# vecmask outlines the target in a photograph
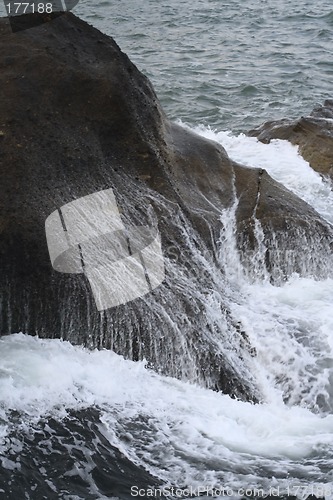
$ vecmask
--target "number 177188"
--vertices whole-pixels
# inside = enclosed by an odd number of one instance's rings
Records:
[[[53,11],[53,3],[31,2],[11,2],[5,4],[8,15],[21,15],[31,13],[39,13],[43,14],[44,13],[51,14]]]

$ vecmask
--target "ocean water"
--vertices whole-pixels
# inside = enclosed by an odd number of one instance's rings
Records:
[[[280,1],[268,0],[229,1],[219,0],[170,0],[166,2],[127,0],[110,1],[106,0],[94,4],[88,0],[81,0],[74,11],[104,32],[112,36],[144,74],[150,78],[170,119],[181,119],[193,126],[201,124],[223,130],[243,132],[266,120],[287,117],[297,117],[309,113],[316,104],[331,96],[333,68],[332,45],[333,10],[330,0],[319,0],[314,3],[309,0]]]
[[[166,498],[209,496],[237,499],[245,497],[292,496],[302,499],[310,495],[333,500],[333,281],[293,275],[281,286],[273,286],[266,275],[249,276],[242,266],[235,244],[233,209],[221,214],[224,229],[221,235],[226,252],[220,257],[228,280],[229,308],[242,324],[257,355],[252,358],[250,370],[262,395],[260,404],[245,403],[195,385],[189,380],[181,381],[159,375],[146,367],[145,362],[133,363],[109,351],[92,351],[58,340],[44,340],[15,333],[0,340],[0,499],[64,499],[149,498],[161,494]],[[311,205],[329,222],[333,223],[333,195],[331,186],[312,170],[299,155],[296,147],[278,139],[267,146],[243,134],[250,128],[266,120],[307,114],[315,105],[332,96],[333,59],[331,53],[333,10],[330,2],[273,1],[223,2],[219,0],[170,1],[162,5],[152,1],[138,2],[134,0],[91,2],[82,0],[74,11],[103,31],[113,36],[120,46],[151,80],[168,116],[201,135],[220,142],[232,158],[251,167],[260,167]],[[206,310],[212,322],[217,309],[208,296]]]

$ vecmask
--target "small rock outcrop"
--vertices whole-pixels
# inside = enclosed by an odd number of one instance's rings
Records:
[[[292,143],[299,146],[299,152],[310,165],[315,170],[324,176],[333,180],[333,100],[326,100],[323,106],[318,106],[313,110],[309,116],[302,117],[297,120],[291,120],[285,119],[267,122],[257,128],[250,131],[248,135],[257,137],[261,142],[268,143],[273,139],[278,139],[287,140]]]
[[[267,250],[263,264],[273,273],[285,275],[299,268],[298,242],[305,254],[309,237],[324,251],[332,239],[331,228],[307,205],[259,169],[248,169],[231,161],[221,146],[198,136],[168,121],[150,83],[121,51],[115,42],[69,12],[49,22],[34,23],[35,27],[12,34],[7,20],[0,20],[0,168],[1,184],[0,207],[0,333],[5,334],[21,331],[50,338],[59,337],[91,347],[105,347],[134,360],[144,359],[159,372],[204,384],[241,398],[254,400],[258,398],[247,364],[254,351],[250,345],[247,353],[239,326],[228,310],[224,272],[219,256],[231,249],[219,247],[222,225],[221,214],[238,200],[235,219],[239,249],[249,266],[258,243],[256,233],[259,222]],[[54,269],[51,263],[45,226],[46,221],[54,212],[65,235],[67,230],[60,208],[89,195],[111,189],[116,199],[122,221],[132,227],[154,226],[160,235],[165,268],[165,278],[162,284],[146,295],[103,311],[98,311],[85,273],[67,273]],[[60,252],[63,244],[60,237],[55,253]],[[288,251],[294,252],[294,261],[287,256]],[[78,259],[83,258],[78,244]]]

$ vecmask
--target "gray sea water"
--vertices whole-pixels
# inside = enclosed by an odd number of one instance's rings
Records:
[[[222,130],[245,131],[263,121],[285,117],[296,117],[309,113],[315,105],[332,95],[333,57],[332,53],[333,7],[332,2],[327,0],[312,1],[308,0],[246,0],[231,1],[215,0],[169,0],[163,3],[152,0],[105,0],[97,3],[86,0],[81,0],[73,11],[104,32],[112,36],[138,67],[152,82],[168,116],[172,119],[179,119],[192,125],[203,124]]]

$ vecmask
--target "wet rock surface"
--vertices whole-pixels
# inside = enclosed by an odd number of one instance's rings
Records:
[[[71,14],[66,14],[22,32],[12,33],[7,20],[0,21],[0,169],[1,183],[0,212],[0,333],[5,334],[21,331],[50,338],[59,337],[91,347],[105,347],[134,360],[146,358],[151,367],[162,373],[194,381],[244,399],[258,399],[253,381],[246,370],[246,359],[251,357],[252,348],[242,349],[244,341],[228,311],[222,267],[218,260],[217,242],[223,229],[220,218],[224,209],[232,207],[236,194],[239,201],[236,213],[239,246],[244,256],[256,249],[255,220],[260,221],[267,246],[265,265],[270,269],[281,244],[286,252],[294,250],[301,230],[306,240],[309,227],[315,242],[326,248],[332,239],[331,228],[307,205],[259,169],[248,169],[231,161],[221,146],[198,136],[168,121],[148,80],[130,61],[113,40]],[[124,222],[133,225],[157,225],[161,237],[166,275],[163,284],[146,296],[102,312],[97,311],[85,274],[65,274],[55,271],[51,264],[45,234],[45,221],[50,214],[64,205],[87,195],[111,188],[115,194]],[[212,293],[220,297],[215,309],[220,320],[212,323],[206,316],[207,299]],[[296,262],[290,266],[283,255],[278,263],[284,276],[298,268]]]
[[[323,105],[319,105],[313,110],[309,116],[302,117],[297,120],[290,120],[286,119],[268,122],[249,132],[249,136],[254,136],[264,143],[268,143],[273,139],[281,139],[290,141],[291,143],[299,146],[300,153],[311,166],[315,170],[321,174],[333,180],[333,99],[325,101]]]

